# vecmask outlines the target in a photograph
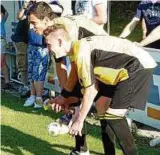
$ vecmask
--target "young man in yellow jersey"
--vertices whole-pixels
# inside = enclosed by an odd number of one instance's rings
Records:
[[[98,101],[102,99],[108,97],[113,99],[108,107],[106,107],[106,113],[101,117],[102,139],[105,152],[106,155],[110,154],[115,154],[114,144],[113,139],[109,134],[107,128],[110,127],[116,136],[119,142],[120,146],[122,150],[125,155],[137,155],[137,153],[134,142],[133,138],[126,120],[125,115],[130,110],[135,108],[140,109],[145,109],[146,101],[152,77],[153,68],[155,68],[156,64],[152,57],[144,50],[128,40],[110,36],[97,36],[89,37],[79,40],[72,40],[69,35],[64,25],[59,24],[47,28],[44,32],[49,50],[54,54],[56,58],[64,56],[72,56],[72,59],[75,66],[75,71],[79,80],[81,84],[83,94],[83,98],[81,102],[81,106],[80,110],[74,119],[72,119],[72,123],[70,125],[70,129],[69,133],[73,135],[82,135],[81,131],[82,131],[84,121],[91,106],[94,100]],[[101,102],[102,107],[107,103]]]

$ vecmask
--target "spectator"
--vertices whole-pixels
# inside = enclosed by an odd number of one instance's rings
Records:
[[[34,105],[34,108],[41,108],[42,106],[43,101],[42,99],[42,95],[44,87],[44,83],[48,65],[48,50],[46,49],[43,36],[41,36],[35,33],[31,28],[28,33],[29,37],[28,48],[28,79],[31,83],[31,93],[30,97],[26,100],[24,106],[30,106]],[[32,4],[37,2],[29,1],[25,1],[21,10],[19,11],[18,16],[19,19],[25,19],[27,16],[27,10],[35,4]]]
[[[42,103],[43,103],[42,97],[44,86],[45,77],[47,72],[48,64],[48,51],[45,47],[45,44],[42,36],[38,35],[31,29],[30,31],[29,29],[29,37],[28,56],[28,78],[31,83],[31,95],[25,102],[24,106],[32,106],[34,103],[34,108],[38,108],[42,107]]]
[[[17,57],[16,56],[17,62],[18,72],[20,73],[21,77],[21,81],[23,85],[19,90],[21,91],[19,92],[21,97],[25,97],[28,96],[30,91],[29,92],[28,79],[28,64],[27,57],[28,39],[28,35],[29,27],[28,20],[24,17],[26,16],[19,16],[19,14],[23,9],[21,8],[18,13],[17,15],[19,20],[17,25],[16,28],[15,34],[11,37],[16,49]]]
[[[158,0],[143,0],[138,6],[137,11],[135,16],[131,21],[124,29],[121,34],[120,37],[123,38],[127,37],[133,31],[137,24],[137,23],[143,19],[144,19],[146,26],[147,32],[145,32],[147,37],[158,25],[159,27],[160,23],[160,1]],[[160,40],[154,42],[146,46],[148,47],[160,49]],[[145,38],[144,34],[143,37],[144,38]]]
[[[5,83],[6,84],[2,85],[2,89],[9,89],[11,86],[9,82],[10,82],[9,79],[9,72],[8,67],[6,61],[6,35],[5,24],[8,17],[8,13],[6,9],[5,9],[3,5],[1,5],[1,17],[0,15],[1,23],[1,51],[0,49],[1,53],[1,70],[4,76],[5,82]]]
[[[29,32],[29,38],[28,57],[28,77],[31,82],[31,95],[25,102],[24,106],[32,106],[34,103],[34,108],[41,108],[43,103],[42,97],[42,93],[43,93],[45,77],[47,72],[48,64],[48,49],[46,48],[45,41],[42,35],[36,34],[38,33],[33,30],[33,27],[29,27],[31,28]],[[28,7],[32,1],[30,1],[25,3],[24,4],[23,9],[21,13],[25,13],[24,12],[23,10],[26,9],[26,5]],[[58,3],[57,0],[52,0],[54,1],[48,1],[52,6],[52,4],[54,5]],[[30,9],[33,8],[36,3],[35,1],[33,5],[32,3]],[[43,15],[45,15],[46,10],[42,9],[41,11],[45,11]],[[59,15],[58,13],[57,17]]]
[[[103,0],[76,0],[75,9],[75,15],[82,15],[86,16],[90,19],[92,20],[99,25],[103,25],[102,26],[107,22],[107,1]]]

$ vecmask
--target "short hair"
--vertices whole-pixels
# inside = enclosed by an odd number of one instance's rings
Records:
[[[57,12],[59,13],[54,12],[54,10],[51,10],[53,9],[49,6],[50,5],[44,2],[37,2],[39,3],[35,3],[30,9],[29,8],[28,15],[33,14],[39,19],[42,20],[46,17],[47,17],[51,20],[53,20],[53,19],[58,17],[61,16],[61,13]],[[60,4],[55,4],[58,5]]]
[[[50,33],[58,31],[61,31],[61,34],[62,32],[65,39],[66,40],[70,40],[71,39],[68,32],[65,27],[64,25],[60,24],[55,24],[51,26],[50,26],[46,29],[44,30],[43,34],[46,38]]]

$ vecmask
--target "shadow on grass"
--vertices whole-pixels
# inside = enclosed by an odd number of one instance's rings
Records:
[[[24,101],[21,99],[17,97],[13,97],[12,95],[4,93],[2,93],[2,106],[6,107],[15,111],[18,111],[26,113],[31,113],[37,115],[42,114],[40,115],[48,116],[54,119],[58,118],[62,115],[51,111],[47,111],[41,110],[36,111],[36,113],[32,111],[33,109],[33,107],[28,108],[24,107],[23,106]],[[154,155],[158,155],[158,153],[160,153],[157,149],[153,148],[150,148],[148,144],[150,139],[146,138],[144,143],[143,140],[138,137],[136,137],[134,136],[136,140],[136,144],[138,144],[138,149],[141,154],[144,154],[142,153],[144,150],[148,150],[149,153],[151,151],[156,152],[152,154]],[[87,130],[89,135],[96,138],[101,140],[101,131],[99,126],[91,125],[92,124],[87,124]],[[15,129],[11,128],[10,130],[13,130],[13,132],[17,131],[17,135],[15,134],[9,134],[9,136],[7,141],[8,143],[9,141],[10,137],[13,142],[14,140],[14,139],[18,141],[19,133],[22,137],[26,138],[26,141],[28,141],[28,144],[24,143],[22,146],[25,146],[26,144],[26,148],[29,144],[30,147],[30,135],[23,136],[22,135],[23,133]],[[11,127],[7,127],[5,126],[3,127],[2,128],[2,145],[3,147],[3,142],[7,142],[6,141],[3,141],[8,137],[3,137],[4,133],[6,135],[9,129],[8,130],[6,129]],[[17,144],[12,142],[13,143],[11,146],[13,145],[14,151],[14,152],[18,151],[17,152],[21,150],[13,144]],[[43,145],[41,144],[44,143],[40,140],[35,138],[35,141],[37,140],[38,141],[36,145]],[[116,148],[120,149],[118,145],[116,143]],[[64,146],[56,146],[55,144],[55,147],[66,147]],[[49,147],[50,144],[48,143],[46,147]],[[14,136],[12,137],[11,135],[16,135],[16,137]],[[4,150],[5,152],[5,148],[1,148]],[[50,147],[50,149],[53,153],[53,151]],[[147,148],[143,149],[145,148],[143,147],[149,147]],[[43,146],[41,148],[42,150]],[[39,150],[38,154],[40,152]],[[95,153],[95,154],[99,154],[97,153]],[[32,137],[33,138],[34,140],[34,137]],[[54,154],[57,155],[59,154]],[[28,138],[26,137],[28,136]],[[46,141],[45,143],[47,143]],[[8,149],[7,151],[9,151]],[[93,152],[94,154],[94,150]],[[20,154],[19,152],[18,154]]]
[[[24,102],[24,100],[18,97],[13,96],[9,94],[5,93],[2,92],[2,96],[1,101],[2,99],[1,105],[7,108],[11,109],[15,111],[27,113],[31,114],[40,115],[48,116],[54,119],[60,118],[59,117],[63,114],[61,113],[56,113],[52,111],[46,111],[42,109],[39,109],[35,111],[33,111],[33,107],[25,107],[23,106]],[[100,138],[101,139],[100,127],[93,125],[87,123],[87,128],[88,134],[97,138]]]
[[[74,149],[68,146],[55,144],[55,145],[52,146],[55,148],[60,148],[73,150],[71,149]],[[104,154],[96,152],[97,151],[90,150],[90,153],[93,154],[93,153],[97,155],[104,155]],[[55,153],[55,155],[56,155],[56,154]]]
[[[1,96],[1,105],[6,107],[10,109],[13,109],[14,111],[18,111],[26,113],[31,113],[36,115],[40,115],[40,114],[42,115],[51,117],[52,119],[56,119],[60,117],[63,114],[59,113],[56,113],[52,111],[46,111],[42,108],[36,110],[35,111],[33,107],[24,107],[23,105],[25,101],[22,99],[18,97],[13,96],[10,94],[4,92],[0,92],[2,93]]]
[[[7,108],[11,109],[18,112],[22,112],[30,114],[41,115],[48,116],[54,119],[59,118],[62,114],[57,113],[50,111],[44,111],[43,109],[39,110],[38,110],[35,112],[33,112],[33,107],[23,107],[24,101],[24,100],[18,97],[13,96],[9,94],[3,92],[2,95],[2,104],[1,102],[2,106],[3,106]],[[99,127],[88,124],[87,125],[87,130],[89,131],[88,134],[98,139],[102,139],[101,138],[100,128]],[[5,130],[7,130],[7,127],[5,127],[3,132],[5,133],[9,132]],[[92,153],[99,154],[99,153],[92,151],[90,152]],[[68,146],[63,146],[59,145],[61,146],[56,146],[59,147],[66,147]],[[26,137],[26,141],[31,141],[27,139],[29,138]],[[17,150],[18,153],[18,147],[13,150]],[[17,137],[13,137],[12,139],[16,138]],[[14,128],[13,130],[15,130]],[[18,137],[18,134],[17,135]],[[5,140],[5,137],[4,138]],[[3,149],[4,151],[4,148]]]
[[[60,113],[56,113],[51,111],[45,111],[42,109],[38,110],[35,112],[33,112],[33,107],[23,107],[24,100],[20,99],[22,98],[16,97],[6,93],[2,93],[2,106],[6,107],[15,111],[18,111],[31,114],[39,115],[42,114],[40,115],[48,116],[54,119],[59,118],[61,114]],[[88,123],[85,124],[87,124],[87,128],[88,134],[89,135],[96,138],[101,140],[101,130],[99,126],[92,125]],[[3,130],[6,132],[8,131]]]
[[[56,150],[57,148],[61,148],[71,150],[72,148],[68,146],[64,145],[54,144],[52,145],[46,141],[44,141],[40,139],[27,134],[20,131],[16,129],[9,126],[3,125],[1,127],[2,134],[1,141],[1,150],[4,152],[13,154],[18,155],[22,155],[25,153],[20,150],[23,150],[29,153],[31,153],[35,155],[52,155],[50,154],[57,155],[65,155],[64,153]],[[102,155],[103,154],[93,151],[90,152],[98,155]]]
[[[53,155],[51,154],[58,155],[66,155],[62,152],[58,151],[54,149],[54,145],[49,144],[47,141],[44,141],[40,139],[27,134],[20,131],[9,126],[3,125],[1,127],[2,134],[1,141],[1,149],[2,151],[17,155],[21,155],[25,153],[22,153],[21,149],[31,153],[35,155]],[[59,144],[59,147],[65,147],[68,149],[70,149],[70,147],[64,146],[60,146]]]

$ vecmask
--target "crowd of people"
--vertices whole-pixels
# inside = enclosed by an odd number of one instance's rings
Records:
[[[58,0],[42,1],[25,0],[22,7],[18,12],[17,17],[19,21],[17,27],[16,32],[12,37],[17,53],[17,62],[18,70],[21,74],[21,79],[25,89],[29,92],[29,82],[31,86],[30,93],[30,97],[25,101],[24,106],[34,106],[34,108],[42,108],[44,104],[43,102],[42,95],[44,88],[44,83],[49,63],[50,56],[54,58],[57,74],[62,91],[60,95],[49,99],[44,103],[50,106],[56,111],[69,111],[74,108],[74,114],[68,113],[58,119],[58,123],[62,123],[68,126],[69,130],[69,134],[75,136],[75,146],[69,155],[89,155],[89,149],[87,145],[86,137],[87,133],[86,128],[85,119],[92,106],[96,106],[97,115],[100,120],[103,146],[105,155],[115,155],[115,137],[116,137],[122,150],[125,155],[137,155],[138,153],[129,127],[126,118],[128,111],[136,109],[144,109],[145,107],[151,81],[153,71],[157,64],[149,54],[141,46],[146,46],[160,49],[160,19],[160,2],[155,0],[143,0],[139,5],[135,16],[125,28],[119,37],[109,36],[103,28],[107,20],[107,3],[103,0],[92,0],[88,1],[80,0],[75,1],[72,5],[73,9],[73,15],[62,16],[64,8]],[[5,79],[5,89],[9,89],[9,76],[5,56],[5,29],[4,24],[7,19],[8,15],[7,11],[1,6],[1,33],[1,65],[1,69]],[[139,21],[143,21],[144,28],[142,41],[139,43],[133,43],[125,38],[130,34]],[[70,72],[67,70],[66,61],[70,60],[71,68]]]

